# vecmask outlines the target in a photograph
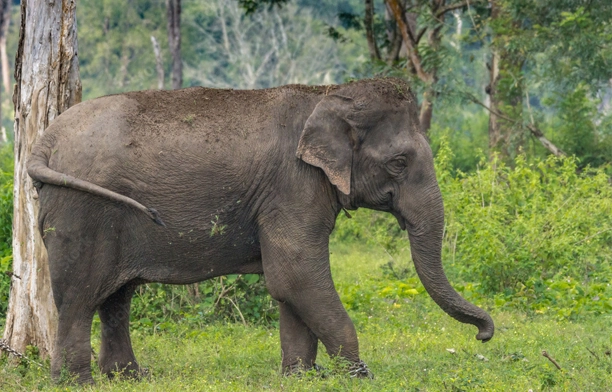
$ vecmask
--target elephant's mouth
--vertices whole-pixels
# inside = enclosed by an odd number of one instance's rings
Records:
[[[393,216],[394,215],[398,222],[400,226],[401,230],[406,230],[407,225],[406,222],[406,221],[401,214],[394,211],[392,211]]]

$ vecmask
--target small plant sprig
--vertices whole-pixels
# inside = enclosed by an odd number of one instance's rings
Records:
[[[213,225],[211,229],[210,236],[211,238],[215,235],[223,235],[227,226],[219,224],[219,216],[215,214],[215,219],[211,221],[212,225]]]

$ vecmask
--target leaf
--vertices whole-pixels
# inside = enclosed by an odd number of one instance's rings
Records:
[[[260,278],[260,276],[256,274],[248,274],[243,276],[245,281],[249,284],[253,284],[258,282]]]

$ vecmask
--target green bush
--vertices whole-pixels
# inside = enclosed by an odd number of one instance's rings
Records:
[[[453,157],[446,141],[442,140],[436,159],[436,168],[445,203],[446,222],[443,245],[443,260],[447,274],[465,296],[494,296],[497,306],[509,306],[538,312],[555,311],[563,318],[584,312],[612,312],[612,257],[610,250],[612,243],[612,188],[604,167],[596,169],[581,168],[576,158],[552,158],[528,160],[524,155],[517,156],[512,168],[496,160],[489,162],[483,159],[475,172],[454,174],[452,165]],[[393,215],[359,210],[353,220],[339,219],[334,235],[334,241],[350,241],[350,237],[376,246],[382,246],[391,256],[409,246],[405,235],[400,233]],[[387,278],[394,279],[393,274],[387,274]]]
[[[132,302],[132,316],[133,326],[137,329],[153,331],[160,331],[176,327],[176,322],[193,324],[201,326],[214,321],[229,321],[247,324],[276,325],[278,320],[278,308],[268,293],[262,276],[253,274],[241,275],[236,274],[216,278],[196,284],[177,286],[158,284],[149,284],[138,287]]]
[[[612,270],[609,250],[612,243],[612,188],[603,169],[586,169],[580,172],[575,158],[550,158],[528,162],[521,154],[515,161],[515,167],[511,168],[498,161],[486,162],[474,173],[468,175],[446,176],[441,183],[447,210],[447,219],[443,254],[465,281],[480,282],[485,292],[513,292],[531,279],[545,281],[551,279],[558,280],[568,277],[584,283],[608,281]]]

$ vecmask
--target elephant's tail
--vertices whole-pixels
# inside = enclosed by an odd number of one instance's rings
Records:
[[[27,163],[27,171],[29,175],[34,181],[36,187],[39,188],[44,184],[48,184],[65,187],[85,192],[111,200],[129,205],[143,212],[153,220],[157,224],[165,227],[164,223],[155,209],[146,207],[133,199],[97,185],[51,169],[48,165],[48,159],[45,153],[35,147]]]

